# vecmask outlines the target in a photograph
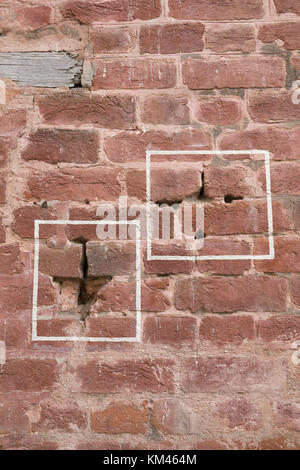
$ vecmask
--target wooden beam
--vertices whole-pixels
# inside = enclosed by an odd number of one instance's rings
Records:
[[[78,60],[76,55],[63,52],[18,52],[8,53],[0,53],[0,77],[8,78],[14,81],[21,86],[38,87],[73,87],[81,81],[82,67],[82,62]]]

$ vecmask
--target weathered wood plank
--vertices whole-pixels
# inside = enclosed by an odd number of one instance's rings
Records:
[[[16,82],[22,86],[45,87],[63,87],[61,86],[73,87],[80,82],[82,71],[82,63],[73,55],[68,54],[64,52],[19,52],[15,53],[0,53],[0,77],[8,78]]]

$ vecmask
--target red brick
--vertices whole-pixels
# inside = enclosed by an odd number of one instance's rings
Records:
[[[14,220],[12,224],[12,228],[14,232],[23,238],[34,238],[34,220],[53,220],[57,218],[54,208],[50,207],[46,207],[35,205],[32,206],[27,206],[16,209],[13,212],[14,216]],[[39,230],[39,238],[48,238],[53,235],[54,229],[52,225],[40,225]]]
[[[255,30],[254,25],[240,24],[232,24],[218,25],[214,24],[213,26],[208,25],[206,29],[205,41],[206,43],[206,48],[218,53],[237,52],[235,51],[246,53],[254,52],[256,48]]]
[[[116,338],[125,337],[136,337],[136,319],[128,317],[115,317],[109,316],[105,317],[102,312],[102,314],[96,317],[94,316],[90,316],[86,319],[85,324],[85,335],[88,337],[102,337],[109,338],[118,337]]]
[[[300,119],[300,106],[292,103],[292,92],[287,90],[267,90],[255,91],[253,90],[249,92],[249,112],[252,119],[256,122],[269,123],[299,121]]]
[[[135,128],[135,101],[133,97],[127,96],[105,95],[105,96],[85,94],[75,92],[73,93],[58,93],[37,97],[36,101],[43,119],[49,124],[68,125],[74,125],[79,126],[83,124],[91,124],[95,127],[100,127],[112,129],[131,129]]]
[[[190,124],[190,115],[188,101],[184,96],[162,95],[153,95],[145,98],[143,102],[143,108],[141,117],[143,122],[153,124],[178,125]]]
[[[51,22],[51,8],[47,6],[34,6],[22,7],[10,5],[6,1],[6,4],[1,8],[2,12],[0,19],[0,26],[10,30],[12,27],[32,30],[43,27]]]
[[[100,0],[91,1],[69,1],[64,3],[61,8],[64,17],[76,19],[82,23],[86,23],[89,24],[95,22],[119,21],[146,20],[150,20],[159,17],[161,13],[161,5],[159,0],[140,0],[137,2],[133,2],[130,0],[110,0],[106,1]]]
[[[205,231],[206,235],[213,235],[217,236],[224,235],[251,234],[257,233],[261,234],[267,231],[268,223],[266,198],[261,200],[243,201],[236,200],[229,204],[220,202],[205,204],[204,208],[205,216]],[[273,201],[274,217],[274,229],[277,233],[291,229],[291,222],[289,218],[288,212],[284,205],[279,201]]]
[[[255,266],[256,270],[266,272],[300,272],[300,238],[288,236],[283,237],[275,237],[274,241],[275,249],[275,258],[272,260],[259,260],[255,261]],[[254,253],[257,254],[265,253],[268,243],[268,239],[258,239],[255,244]]]
[[[276,404],[276,409],[274,413],[275,422],[278,427],[293,431],[300,431],[300,403],[286,402],[282,401]]]
[[[186,392],[213,392],[220,391],[239,392],[270,391],[279,390],[285,387],[287,378],[286,373],[286,365],[284,361],[279,359],[273,360],[264,359],[256,357],[230,357],[202,357],[186,359],[183,364],[182,371],[182,389]]]
[[[0,255],[1,275],[9,275],[20,274],[24,269],[24,264],[22,261],[22,254],[19,245],[16,243],[12,244],[0,245]]]
[[[271,164],[271,172],[272,194],[296,195],[300,195],[299,177],[300,179],[300,165],[296,162],[279,162]],[[263,184],[265,183],[263,173],[261,173],[261,179]]]
[[[173,392],[174,388],[174,361],[163,359],[145,359],[139,360],[123,360],[113,363],[99,363],[95,360],[78,367],[76,375],[79,381],[80,391],[90,393],[114,393],[126,390],[133,392],[137,392],[148,391],[154,393],[169,392]]]
[[[89,201],[108,200],[114,200],[120,195],[120,184],[118,180],[119,173],[119,169],[107,168],[104,167],[100,168],[66,168],[44,172],[32,172],[28,180],[28,186],[25,197],[37,200],[47,199],[45,200],[74,201],[85,201],[88,195]]]
[[[132,274],[136,272],[136,247],[135,242],[122,241],[118,242],[112,241],[106,241],[104,242],[88,242],[87,245],[88,272],[88,276],[108,276]]]
[[[7,138],[1,138],[0,141],[0,167],[4,167],[7,163],[8,157],[9,152],[11,148],[11,140]]]
[[[290,285],[291,295],[291,300],[295,306],[300,307],[300,277],[295,275],[291,277]]]
[[[201,130],[184,130],[177,133],[168,133],[157,131],[149,131],[137,133],[121,133],[109,138],[105,140],[104,146],[107,157],[111,160],[115,162],[140,161],[145,162],[146,149],[159,150],[194,150],[197,146],[204,150],[212,148],[211,137]]]
[[[5,243],[6,237],[6,233],[5,226],[2,221],[2,219],[0,216],[0,243]]]
[[[124,53],[132,51],[135,46],[136,38],[136,34],[134,30],[128,27],[99,28],[95,27],[90,34],[90,41],[92,45],[94,54]]]
[[[253,340],[255,337],[255,326],[253,317],[248,315],[228,315],[224,316],[208,315],[201,319],[199,334],[200,341],[209,341],[210,343],[218,346],[222,346],[226,344],[230,344],[238,346],[242,344],[243,342]]]
[[[263,25],[259,28],[258,39],[265,43],[271,43],[277,40],[281,40],[285,49],[292,50],[298,50],[300,47],[300,41],[299,22],[281,22],[279,23],[267,24]]]
[[[0,289],[0,305],[1,313],[7,312],[22,311],[30,309],[32,307],[31,296],[31,280],[32,276],[24,275],[18,275],[16,276],[1,276],[0,279],[1,286]]]
[[[167,54],[180,53],[198,52],[203,50],[204,45],[203,41],[204,27],[201,23],[183,23],[181,24],[149,25],[142,25],[139,38],[140,50],[141,53],[158,54]]]
[[[151,201],[170,202],[182,201],[185,198],[194,194],[199,195],[202,185],[202,171],[197,169],[183,168],[177,167],[179,168],[165,168],[163,172],[161,168],[154,168],[151,172]]]
[[[59,442],[55,442],[47,439],[47,438],[34,434],[22,434],[18,435],[15,433],[6,436],[0,440],[0,446],[8,450],[57,450],[59,446]]]
[[[169,16],[180,19],[196,19],[213,21],[216,20],[228,20],[251,19],[261,18],[264,14],[263,4],[262,0],[254,0],[250,2],[241,2],[238,0],[233,0],[229,3],[222,0],[185,0],[184,4],[181,0],[169,0]]]
[[[42,337],[52,336],[50,337],[63,336],[65,337],[70,336],[84,336],[81,330],[83,325],[79,319],[61,318],[52,318],[51,320],[39,319],[37,323],[37,332],[38,336],[44,336]],[[71,346],[72,343],[68,343],[68,346]]]
[[[103,434],[121,434],[125,433],[134,434],[145,434],[147,430],[148,415],[147,402],[143,402],[139,407],[135,404],[119,403],[112,403],[103,409],[91,413],[91,427],[92,431]]]
[[[297,15],[300,15],[300,5],[294,0],[274,0],[275,5],[277,12],[277,13],[282,14],[289,13],[293,13]]]
[[[208,198],[219,197],[223,197],[227,195],[234,197],[254,196],[258,195],[258,191],[256,177],[256,172],[241,162],[232,163],[225,167],[214,164],[208,166],[204,171],[204,193]]]
[[[144,342],[154,344],[158,344],[169,345],[175,347],[181,347],[185,345],[194,346],[196,337],[196,318],[188,317],[168,316],[162,315],[158,316],[146,317],[143,330],[144,332]]]
[[[96,297],[95,303],[93,307],[93,312],[96,313],[111,311],[117,312],[132,311],[136,311],[136,282],[130,282],[112,281],[100,289]],[[160,312],[166,310],[170,304],[169,299],[159,286],[152,285],[148,283],[150,285],[143,284],[141,290],[141,307],[143,311]]]
[[[245,241],[226,239],[223,237],[205,238],[203,248],[196,254],[201,256],[208,255],[251,255],[251,245]],[[206,272],[215,274],[234,275],[241,274],[250,269],[251,261],[238,259],[230,260],[217,260],[209,259],[207,260],[197,260],[196,265],[199,272]]]
[[[283,311],[286,309],[287,297],[287,281],[282,278],[249,275],[241,277],[217,277],[186,279],[177,281],[175,288],[175,305],[178,310],[189,310],[192,312],[203,311],[219,313],[228,313],[240,311],[248,312]]]
[[[296,441],[292,442],[289,437],[288,439],[284,437],[280,436],[274,436],[276,437],[271,437],[264,439],[260,440],[257,444],[250,443],[252,444],[246,446],[246,450],[297,450],[299,447]]]
[[[29,418],[28,418],[24,404],[24,403],[9,401],[4,402],[6,403],[0,402],[0,434],[6,434],[14,432],[19,433],[24,432],[22,433],[30,432]]]
[[[73,432],[76,430],[85,429],[87,424],[86,419],[84,412],[75,406],[69,405],[69,403],[61,404],[58,405],[54,403],[41,403],[40,408],[40,414],[39,421],[35,422],[32,427],[33,432],[40,432],[52,430],[56,430],[68,432]]]
[[[2,173],[1,175],[0,173],[0,203],[5,203],[6,201],[6,186],[7,174]]]
[[[259,429],[262,425],[262,414],[260,409],[256,405],[245,398],[241,397],[242,398],[236,398],[223,401],[217,404],[217,409],[216,414],[229,428],[234,429],[238,427],[244,430],[255,430]]]
[[[241,120],[241,109],[239,101],[231,99],[226,99],[218,97],[216,98],[212,98],[208,100],[201,100],[197,106],[196,111],[196,119],[201,122],[205,122],[212,125],[219,126],[224,126],[234,124]]]
[[[273,316],[267,319],[262,319],[257,321],[258,327],[258,335],[263,341],[272,342],[270,341],[292,342],[300,337],[300,317],[286,314],[281,316]]]
[[[141,59],[125,59],[96,60],[94,63],[97,69],[93,82],[93,90],[106,89],[132,89],[171,88],[176,85],[176,64],[173,60]]]
[[[56,277],[65,277],[78,278],[82,277],[82,271],[81,267],[82,259],[82,245],[74,245],[63,249],[48,248],[47,246],[40,246],[39,251],[39,271],[51,276]]]
[[[99,140],[97,132],[89,130],[50,129],[40,128],[29,135],[29,143],[22,155],[23,159],[27,161],[32,160],[43,161],[54,164],[62,162],[71,163],[79,163],[84,164],[97,162],[98,158]]]
[[[7,392],[19,390],[29,392],[34,392],[46,390],[52,390],[57,377],[57,365],[56,361],[48,359],[13,359],[7,361],[5,365],[2,366],[0,386],[0,392]]]
[[[3,113],[0,117],[0,136],[13,138],[20,137],[24,131],[26,126],[26,112],[23,110],[16,110],[10,109]]]
[[[195,411],[180,400],[173,398],[166,398],[164,399],[157,400],[153,403],[153,407],[151,415],[151,425],[160,432],[167,435],[181,435],[198,434],[203,425]]]
[[[284,61],[278,57],[263,57],[259,57],[197,59],[191,58],[186,60],[183,65],[183,81],[190,89],[237,88],[248,88],[279,87],[284,86],[286,73]]]
[[[300,126],[291,129],[275,127],[259,128],[248,130],[229,132],[222,134],[219,141],[219,148],[225,150],[251,150],[255,149],[260,150],[269,150],[275,160],[287,160],[298,159],[298,148],[300,144]]]

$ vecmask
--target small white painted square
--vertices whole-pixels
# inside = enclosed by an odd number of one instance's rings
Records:
[[[32,316],[32,341],[75,341],[98,342],[141,342],[141,256],[140,233],[140,223],[138,220],[126,221],[98,221],[66,220],[34,220],[34,231],[35,247],[34,254],[33,293]],[[125,224],[135,226],[136,230],[136,300],[135,304],[136,310],[136,335],[133,337],[111,337],[107,338],[103,337],[59,336],[37,336],[37,325],[38,319],[37,315],[38,309],[37,305],[38,293],[39,256],[39,229],[40,225],[48,225],[97,225],[101,224],[106,225],[111,224],[116,225]]]
[[[147,239],[147,260],[208,260],[259,260],[274,259],[275,256],[273,234],[273,224],[272,203],[271,188],[270,165],[270,156],[269,151],[263,150],[178,150],[174,151],[164,150],[146,150],[146,207]],[[219,156],[226,155],[238,155],[263,156],[265,167],[266,189],[267,218],[269,253],[257,255],[251,254],[244,255],[240,254],[235,255],[231,254],[217,255],[200,255],[194,256],[176,255],[152,255],[152,229],[151,206],[151,157],[155,155],[157,156],[172,155],[181,155],[185,156],[192,155],[197,155],[201,156],[210,155],[215,155]]]

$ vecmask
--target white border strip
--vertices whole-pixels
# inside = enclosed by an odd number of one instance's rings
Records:
[[[35,240],[34,261],[33,286],[32,322],[32,341],[74,341],[97,342],[141,342],[141,252],[140,254],[141,248],[140,240],[141,236],[140,225],[140,221],[136,220],[128,221],[106,221],[54,220],[34,220],[34,236]],[[38,286],[38,282],[39,246],[39,225],[57,225],[96,225],[101,224],[106,225],[110,224],[115,225],[123,224],[136,226],[136,336],[134,337],[109,338],[103,337],[73,337],[69,336],[65,337],[59,336],[55,337],[47,336],[37,336],[37,321],[38,323],[37,312]]]
[[[259,260],[274,259],[275,255],[273,233],[273,221],[272,202],[271,187],[270,164],[270,156],[269,151],[263,150],[223,150],[209,150],[205,151],[199,150],[175,150],[171,151],[165,150],[146,150],[146,209],[147,231],[147,260]],[[269,254],[261,255],[222,255],[176,256],[152,255],[152,231],[151,208],[151,156],[154,155],[246,155],[263,155],[265,160],[266,189],[267,197],[268,238],[269,244]]]

